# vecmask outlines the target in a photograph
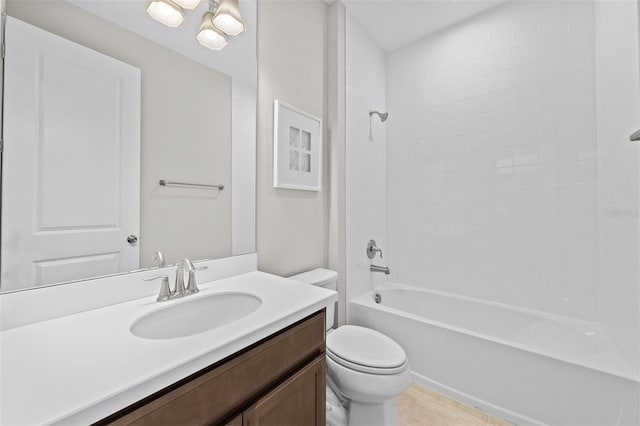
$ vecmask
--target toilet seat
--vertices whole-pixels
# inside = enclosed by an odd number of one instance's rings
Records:
[[[399,373],[405,370],[408,366],[408,362],[406,361],[401,365],[396,367],[390,368],[382,368],[363,365],[351,362],[342,358],[341,358],[328,349],[327,348],[326,354],[329,358],[341,366],[351,369],[358,372],[377,375],[390,375]]]
[[[336,363],[344,367],[363,373],[382,375],[398,374],[407,369],[408,365],[406,354],[400,345],[387,336],[374,330],[358,326],[346,325],[339,328],[327,336],[326,347],[327,356]]]

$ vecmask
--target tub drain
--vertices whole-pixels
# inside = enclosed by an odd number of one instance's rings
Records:
[[[374,299],[375,303],[380,304],[382,301],[382,296],[378,293],[377,292],[374,296]]]

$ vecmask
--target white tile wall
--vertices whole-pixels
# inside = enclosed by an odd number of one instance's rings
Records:
[[[596,3],[596,60],[598,101],[597,106],[598,146],[597,152],[598,184],[599,269],[599,314],[635,371],[640,371],[640,242],[640,213],[639,208],[640,176],[640,144],[628,142],[629,134],[640,128],[640,95],[638,29],[638,6],[636,2],[611,1]]]
[[[347,165],[346,175],[347,217],[347,300],[357,297],[372,288],[372,284],[385,281],[383,274],[372,274],[369,270],[370,262],[365,253],[367,242],[374,238],[386,257],[382,261],[376,256],[375,263],[385,264],[388,248],[386,236],[386,136],[385,127],[375,115],[372,121],[373,142],[369,142],[369,110],[386,111],[385,87],[385,59],[383,53],[351,16],[347,13],[347,139],[346,143]],[[390,122],[395,118],[391,117],[386,123]]]
[[[562,0],[508,3],[384,56],[351,17],[347,22],[348,97],[347,188],[348,298],[357,296],[385,277],[368,275],[364,247],[369,238],[378,239],[392,272],[391,279],[399,282],[601,322],[633,369],[640,372],[640,145],[628,143],[628,135],[640,126],[640,87],[637,1]],[[385,106],[384,82],[390,118],[387,125],[374,127],[375,143],[368,143],[367,110]]]
[[[578,1],[514,2],[489,11],[387,56],[387,99],[391,117],[387,130],[387,179],[389,260],[400,282],[587,319],[598,319],[599,287],[596,270],[598,251],[598,190],[595,86],[594,3]]]

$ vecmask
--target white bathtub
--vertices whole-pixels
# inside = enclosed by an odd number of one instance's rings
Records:
[[[449,294],[390,284],[352,300],[349,305],[349,322],[373,328],[390,336],[405,348],[416,382],[516,424],[592,425],[638,425],[640,421],[640,389],[637,375],[624,361],[600,324],[545,314]],[[381,303],[375,303],[375,294],[381,295]]]

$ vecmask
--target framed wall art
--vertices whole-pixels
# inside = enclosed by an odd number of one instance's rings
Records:
[[[277,100],[274,103],[274,135],[273,184],[274,188],[281,188],[314,191],[321,191],[322,145],[322,123],[321,119]]]

